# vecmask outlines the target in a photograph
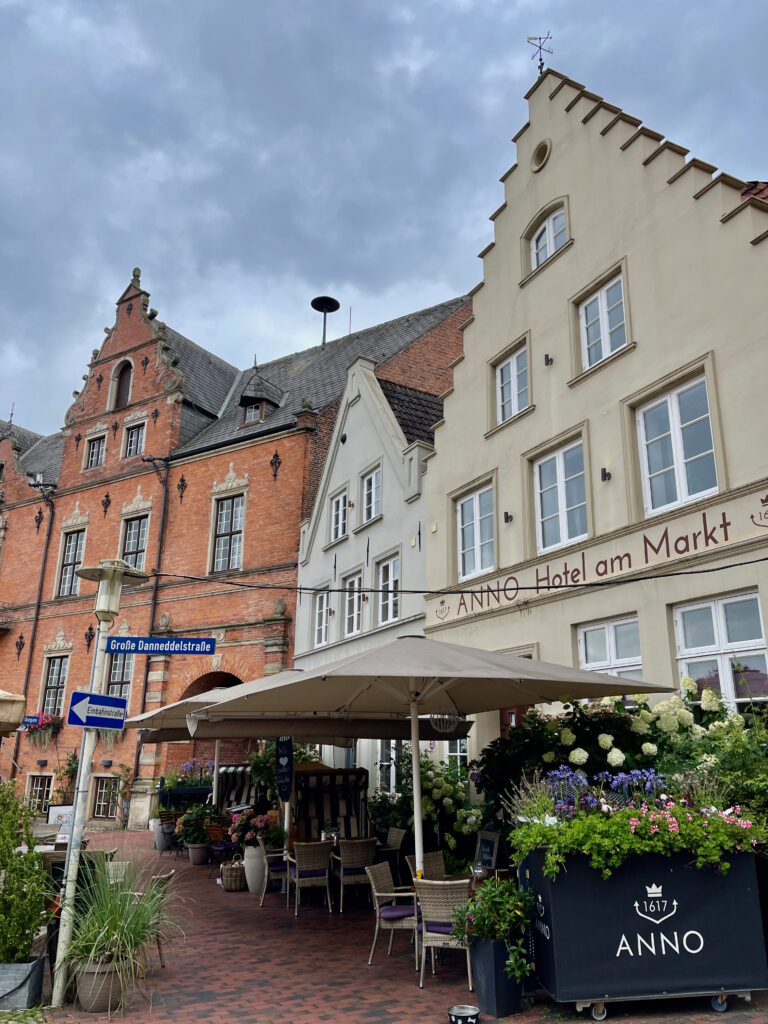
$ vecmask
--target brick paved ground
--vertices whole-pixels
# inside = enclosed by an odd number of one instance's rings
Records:
[[[295,918],[278,893],[268,894],[263,909],[250,893],[224,893],[205,868],[152,851],[152,833],[116,832],[92,836],[91,847],[118,848],[117,859],[135,859],[177,869],[183,904],[177,916],[185,934],[166,950],[167,969],[162,970],[154,952],[150,999],[137,994],[124,1015],[125,1024],[235,1024],[414,1024],[447,1022],[448,1006],[470,1002],[462,953],[449,952],[434,978],[427,972],[424,989],[420,991],[406,934],[395,934],[393,957],[386,957],[386,941],[380,943],[373,967],[366,966],[373,930],[371,909],[363,902],[341,918],[313,900]],[[762,993],[750,1004],[738,1001],[725,1017],[712,1011],[707,999],[653,1001],[609,1006],[609,1020],[632,1024],[700,1024],[724,1019],[730,1024],[768,1024],[768,998]],[[555,1004],[541,994],[532,1008],[513,1019],[525,1024],[592,1020],[587,1012],[576,1015],[572,1005]],[[55,1024],[78,1024],[103,1020],[71,1006],[52,1012]]]

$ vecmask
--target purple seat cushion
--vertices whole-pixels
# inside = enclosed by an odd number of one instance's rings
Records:
[[[321,877],[325,877],[327,869],[321,868],[317,869],[304,869],[299,872],[299,878]],[[297,871],[295,863],[290,863],[290,873],[292,877],[296,877]]]
[[[380,908],[379,915],[382,920],[395,920],[404,919],[409,917],[413,917],[413,905],[388,905]]]
[[[430,932],[448,935],[452,934],[453,930],[452,924],[448,922],[443,922],[425,921],[426,931]],[[422,931],[422,922],[417,925],[419,931]]]
[[[361,875],[365,875],[365,868],[357,866],[358,867],[348,867],[342,868],[342,872],[344,876]]]
[[[272,874],[283,873],[286,871],[287,865],[285,861],[274,861],[269,863],[269,872]]]

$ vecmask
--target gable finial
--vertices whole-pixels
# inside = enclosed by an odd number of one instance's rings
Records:
[[[548,31],[545,37],[537,36],[527,36],[527,42],[534,47],[534,52],[531,56],[532,60],[539,58],[538,68],[540,77],[543,73],[544,69],[543,51],[552,55],[553,50],[544,45],[552,40],[551,33]]]
[[[15,402],[12,402],[9,416],[8,421],[8,425],[9,429],[12,426],[15,406]]]

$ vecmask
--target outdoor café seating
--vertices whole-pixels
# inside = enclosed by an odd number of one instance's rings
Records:
[[[452,881],[439,880],[415,879],[414,883],[421,916],[416,928],[422,939],[421,964],[419,986],[423,987],[424,972],[427,948],[431,951],[432,974],[435,975],[435,949],[446,948],[461,948],[460,940],[453,936],[452,912],[455,908],[466,903],[469,895],[470,879]],[[473,989],[473,983],[469,949],[466,952],[469,991]]]
[[[386,859],[389,863],[393,874],[393,878],[399,880],[400,874],[400,856],[404,840],[407,834],[407,829],[391,826],[388,831],[385,844],[376,846],[376,860]]]
[[[370,882],[376,920],[374,937],[368,962],[369,967],[372,962],[380,930],[389,931],[390,937],[387,955],[391,955],[395,930],[410,931],[414,947],[414,962],[418,970],[418,945],[415,940],[416,934],[417,912],[416,897],[412,886],[394,886],[389,863],[384,862],[364,867]]]
[[[298,916],[301,890],[307,888],[325,887],[329,913],[333,912],[330,888],[330,857],[334,847],[333,840],[315,842],[294,842],[293,854],[288,854],[288,867],[286,893],[286,906],[289,906],[290,888],[294,886],[295,896],[295,906],[294,915]]]
[[[343,913],[345,887],[370,884],[364,868],[373,864],[376,850],[376,838],[364,838],[362,839],[339,839],[338,853],[333,852],[331,856],[334,874],[340,884],[340,913]]]
[[[258,837],[258,844],[264,856],[266,866],[262,888],[260,896],[260,906],[263,906],[264,899],[268,885],[272,881],[276,880],[285,881],[287,873],[288,865],[283,850],[267,850],[263,837]]]
[[[444,880],[446,877],[446,871],[443,852],[442,850],[426,852],[424,858],[423,878],[433,880]],[[416,876],[416,860],[415,855],[406,855],[405,859],[409,869],[412,878],[415,882]]]

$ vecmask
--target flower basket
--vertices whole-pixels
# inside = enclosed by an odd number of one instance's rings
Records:
[[[32,723],[27,726],[27,737],[30,742],[41,747],[42,751],[46,750],[52,736],[58,733],[62,726],[62,719],[58,716],[53,716],[44,713],[40,715],[37,723]]]
[[[220,868],[222,887],[225,891],[235,892],[245,890],[247,887],[245,871],[243,860],[241,856],[236,854],[231,861],[223,862]]]

